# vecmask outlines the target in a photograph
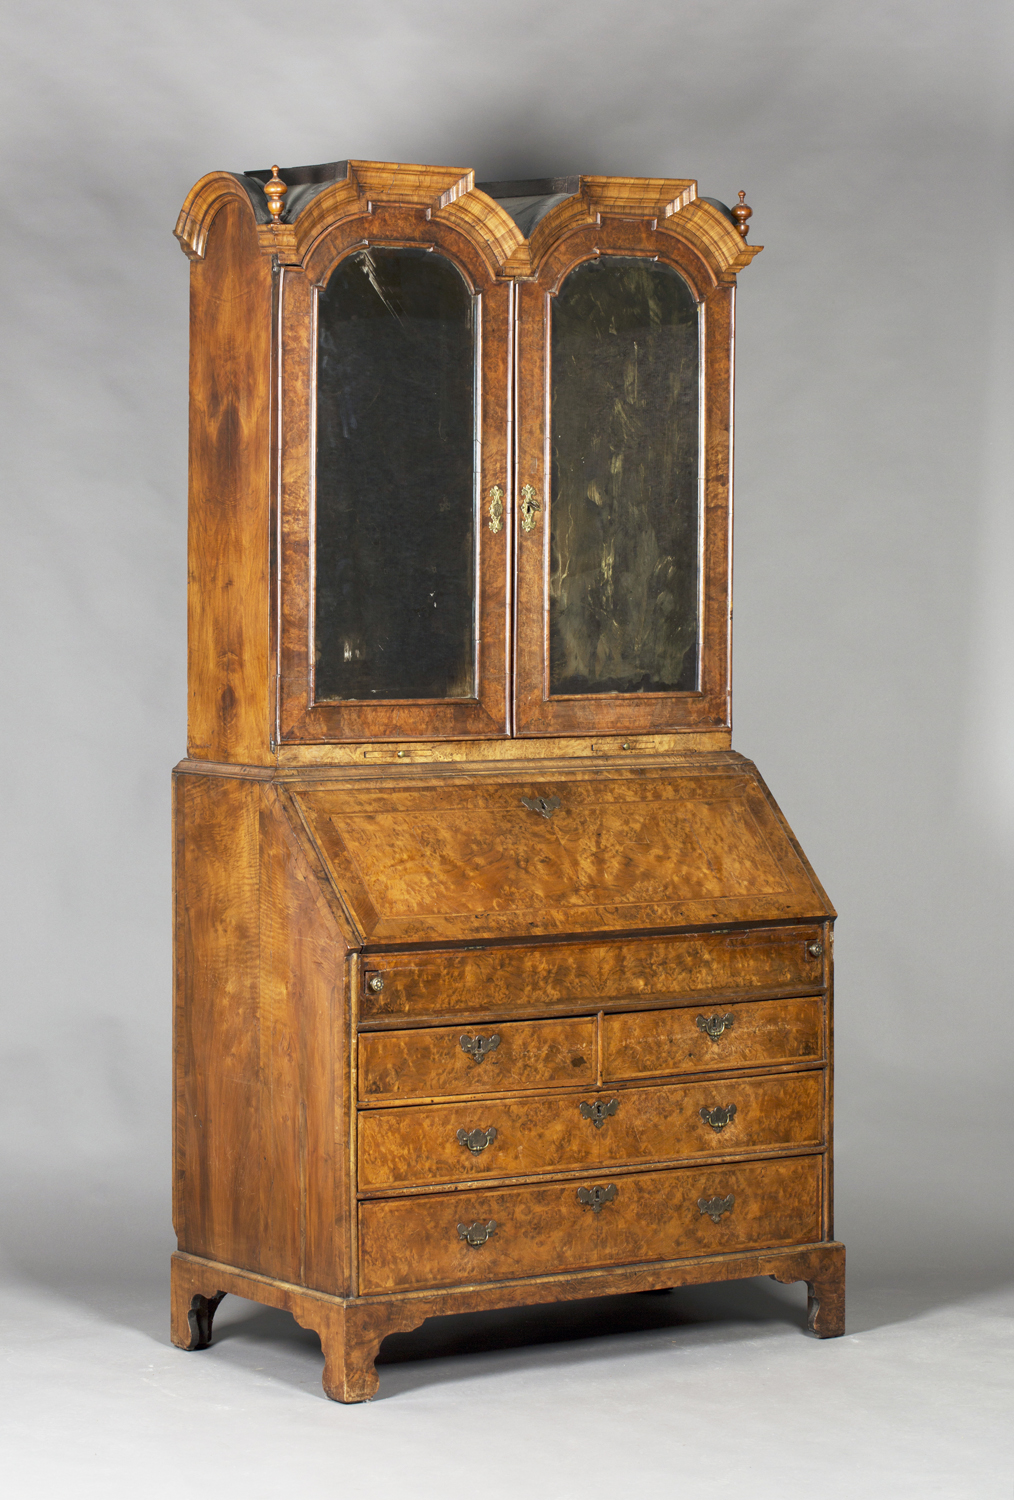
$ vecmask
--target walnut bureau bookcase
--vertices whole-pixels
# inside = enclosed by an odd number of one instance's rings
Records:
[[[754,765],[731,749],[729,676],[733,314],[736,276],[758,251],[746,241],[748,209],[698,197],[693,180],[586,177],[476,185],[472,171],[356,161],[202,178],[186,200],[175,231],[191,262],[188,758],[174,772],[175,1006],[173,1341],[186,1349],[207,1346],[218,1301],[229,1292],[287,1309],[322,1340],[327,1394],[351,1402],[374,1394],[379,1342],[434,1315],[763,1275],[809,1283],[811,1328],[822,1337],[843,1332],[844,1254],[831,1223],[832,907]]]

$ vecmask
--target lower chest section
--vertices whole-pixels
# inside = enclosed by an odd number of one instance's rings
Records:
[[[354,1065],[357,1102],[353,1148],[360,1295],[440,1287],[814,1243],[829,1235],[830,1001],[827,925],[805,924],[747,931],[370,958],[362,963],[360,1021]]]

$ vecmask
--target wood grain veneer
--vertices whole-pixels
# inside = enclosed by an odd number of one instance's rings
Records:
[[[270,787],[229,778],[178,778],[175,802],[176,856],[175,1158],[174,1221],[181,1249],[333,1292],[348,1292],[350,1251],[348,1217],[334,1214],[351,1166],[340,1141],[347,1136],[348,1087],[339,1061],[350,1037],[341,934]]]
[[[824,1008],[820,998],[707,1005],[702,1011],[695,1007],[603,1016],[602,1027],[602,1075],[605,1080],[629,1079],[714,1069],[732,1069],[763,1065],[819,1060],[825,1055]],[[706,1024],[714,1019],[723,1029],[714,1037],[698,1024],[699,1017]]]
[[[242,192],[224,199],[205,237],[204,257],[192,263],[191,286],[188,619],[188,754],[200,759],[262,763],[272,758],[268,742],[274,690],[271,649],[270,593],[270,430],[272,351],[272,267],[258,253],[252,214]]]
[[[495,781],[450,775],[395,787],[352,782],[293,789],[293,798],[337,885],[343,889],[364,941],[379,945],[491,939],[814,918],[817,922],[834,913],[754,767],[740,757],[721,752],[674,770],[588,770],[584,780],[560,775],[534,779],[504,772]],[[531,808],[540,798],[556,806],[547,818]]]
[[[378,1389],[374,1360],[383,1337],[437,1315],[758,1275],[807,1282],[811,1330],[825,1338],[844,1331],[844,1247],[832,1238],[832,908],[756,766],[730,749],[729,655],[734,281],[760,247],[746,244],[746,202],[730,217],[685,179],[582,176],[527,237],[464,168],[351,161],[270,176],[211,172],[187,195],[175,232],[191,264],[188,757],[174,773],[174,1094],[172,1340],[181,1349],[206,1347],[219,1301],[228,1292],[288,1310],[322,1338],[325,1392],[339,1401],[365,1401]],[[370,246],[424,248],[451,260],[471,293],[478,335],[474,697],[414,702],[317,701],[314,639],[317,301],[337,265]],[[657,257],[683,277],[702,311],[700,682],[694,692],[548,695],[549,307],[565,276],[593,256]],[[543,507],[525,530],[519,500],[527,483]],[[503,526],[488,524],[491,486],[502,492]]]
[[[384,1099],[482,1093],[596,1082],[595,1024],[591,1019],[562,1021],[537,1021],[463,1030],[461,1026],[365,1033],[359,1039],[360,1098],[371,1103]],[[485,1045],[495,1036],[497,1044],[477,1060],[461,1046],[461,1037],[480,1037]]]
[[[579,942],[424,953],[379,953],[364,959],[364,971],[383,978],[383,991],[364,993],[360,1014],[362,1024],[431,1021],[442,1017],[523,1014],[564,1007],[570,1010],[624,1009],[634,1003],[657,1006],[669,1002],[732,1002],[744,996],[813,991],[824,983],[824,960],[808,952],[813,943],[823,941],[823,928],[816,924],[781,927]],[[722,1047],[725,1056],[732,1040],[731,1030]]]
[[[809,1073],[642,1088],[624,1088],[392,1109],[363,1110],[358,1125],[360,1191],[373,1194],[402,1187],[465,1183],[473,1179],[550,1174],[656,1162],[819,1147],[823,1144],[823,1073]],[[458,1139],[458,1133],[493,1129],[496,1137],[476,1155]],[[720,1131],[713,1128],[700,1113],[715,1106],[735,1108],[735,1115]],[[599,1126],[581,1112],[581,1105],[597,1103],[616,1108]]]
[[[768,1245],[802,1244],[819,1238],[822,1160],[814,1156],[745,1164],[687,1168],[622,1176],[613,1184],[601,1174],[588,1180],[588,1187],[616,1185],[616,1197],[597,1212],[578,1200],[579,1184],[567,1183],[371,1201],[360,1204],[360,1283],[363,1294],[441,1286],[696,1255],[731,1253]],[[457,1224],[491,1223],[497,1227],[485,1244],[473,1249],[458,1233]],[[699,1200],[729,1197],[735,1201],[717,1224],[699,1208]]]

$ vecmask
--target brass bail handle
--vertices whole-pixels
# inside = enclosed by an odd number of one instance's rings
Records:
[[[698,1198],[698,1207],[701,1215],[710,1217],[714,1223],[718,1224],[724,1214],[730,1214],[733,1208],[735,1200],[734,1195],[731,1193],[724,1197],[717,1195],[710,1198]]]
[[[463,1240],[469,1248],[478,1249],[488,1241],[498,1228],[496,1220],[490,1220],[484,1224],[480,1221],[474,1221],[470,1226],[463,1223],[457,1223],[457,1231],[459,1238]]]
[[[699,1112],[701,1119],[713,1129],[716,1133],[721,1131],[735,1119],[737,1112],[737,1107],[734,1102],[725,1106],[702,1107]]]
[[[477,1128],[470,1130],[463,1128],[458,1129],[456,1136],[457,1141],[474,1155],[478,1155],[496,1139],[498,1133],[495,1127],[491,1126],[484,1130]]]

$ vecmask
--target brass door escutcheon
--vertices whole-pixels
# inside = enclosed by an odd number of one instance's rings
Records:
[[[488,492],[489,504],[489,530],[495,535],[503,529],[504,503],[504,490],[498,485],[493,485]]]
[[[736,1117],[737,1107],[734,1103],[724,1107],[716,1106],[709,1108],[701,1108],[700,1117],[718,1133]]]
[[[467,1034],[462,1034],[459,1039],[461,1048],[467,1055],[471,1056],[476,1064],[481,1064],[489,1053],[499,1047],[501,1039],[499,1035],[494,1033],[485,1039],[480,1036],[471,1037]]]
[[[579,1106],[580,1113],[583,1118],[591,1120],[596,1129],[601,1129],[604,1125],[607,1117],[615,1115],[619,1106],[619,1102],[616,1098],[609,1101],[598,1100],[593,1103],[581,1102]]]
[[[734,1016],[730,1013],[723,1015],[715,1015],[708,1017],[698,1015],[696,1021],[697,1026],[703,1033],[707,1034],[712,1041],[717,1041],[724,1031],[731,1028],[734,1023]]]
[[[541,509],[541,503],[537,496],[535,488],[530,484],[526,484],[521,491],[521,508],[522,518],[521,522],[522,530],[526,533],[531,533],[536,526],[537,514]]]
[[[536,797],[532,798],[522,797],[521,802],[524,807],[548,820],[561,805],[560,797],[552,796],[548,798]]]
[[[457,1228],[458,1236],[472,1248],[479,1248],[493,1235],[497,1228],[496,1221],[491,1220],[484,1224],[479,1221],[475,1221],[470,1225],[458,1223]]]
[[[497,1131],[495,1127],[490,1127],[485,1130],[475,1129],[468,1131],[462,1128],[457,1131],[456,1136],[459,1143],[466,1147],[473,1155],[478,1155],[497,1138]]]
[[[583,1187],[577,1189],[577,1198],[582,1205],[589,1207],[596,1213],[600,1212],[604,1204],[613,1201],[617,1195],[617,1188],[613,1183],[605,1186],[596,1186],[590,1189]]]
[[[730,1194],[725,1197],[716,1196],[709,1199],[699,1198],[698,1205],[701,1215],[708,1215],[714,1223],[718,1224],[723,1214],[731,1212],[734,1204],[734,1195]]]

